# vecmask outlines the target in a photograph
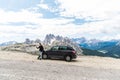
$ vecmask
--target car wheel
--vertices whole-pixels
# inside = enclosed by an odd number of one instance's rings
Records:
[[[72,60],[71,56],[67,55],[65,58],[66,61],[70,62]]]
[[[42,58],[43,56],[43,59],[47,59],[48,57],[48,55],[47,54],[43,54]]]

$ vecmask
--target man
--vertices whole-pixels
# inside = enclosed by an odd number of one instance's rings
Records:
[[[44,49],[41,43],[40,42],[38,47],[36,46],[37,49],[39,49],[40,53],[38,57],[38,59],[42,60],[40,59],[42,59],[42,54],[44,50]]]

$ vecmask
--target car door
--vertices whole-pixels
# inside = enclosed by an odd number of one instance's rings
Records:
[[[62,58],[62,51],[60,47],[61,46],[54,46],[52,49],[51,55],[53,55],[50,57],[61,58]]]
[[[59,48],[58,57],[63,58],[65,57],[63,56],[67,53],[66,52],[67,47],[65,46],[60,46]]]
[[[58,57],[57,52],[58,54],[58,49],[59,47],[58,46],[54,46],[54,48],[53,46],[49,52],[49,56],[52,57]]]

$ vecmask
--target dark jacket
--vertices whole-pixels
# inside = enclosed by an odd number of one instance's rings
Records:
[[[39,51],[43,52],[44,50],[43,46],[42,45],[38,47]]]

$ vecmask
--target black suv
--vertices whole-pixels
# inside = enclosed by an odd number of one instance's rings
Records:
[[[43,57],[42,55],[43,59],[52,58],[52,57],[55,58],[65,59],[67,61],[71,61],[71,60],[76,58],[77,56],[76,52],[72,47],[66,46],[53,46],[50,50],[46,51],[43,52]]]

